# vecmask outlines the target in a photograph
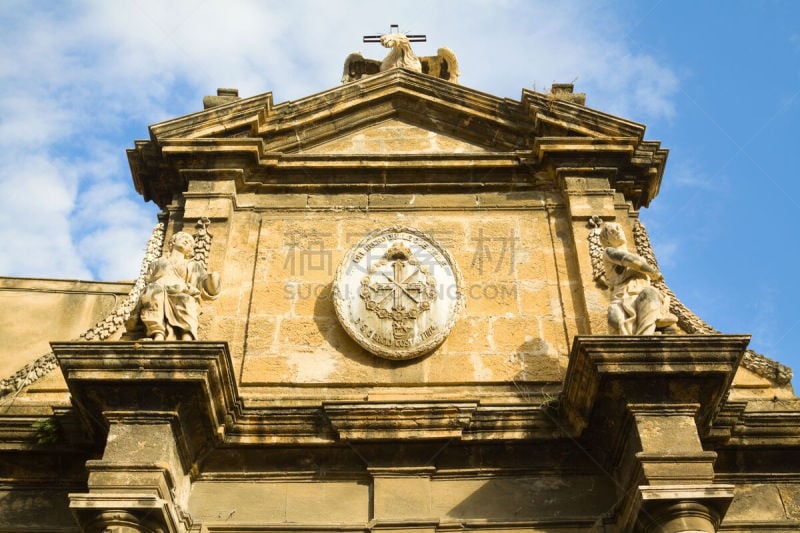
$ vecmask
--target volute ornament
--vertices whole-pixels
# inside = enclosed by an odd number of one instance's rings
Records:
[[[395,226],[370,233],[350,250],[339,265],[333,285],[334,305],[338,319],[349,335],[366,350],[380,357],[398,360],[412,359],[431,352],[442,343],[450,332],[464,303],[461,274],[451,254],[429,235],[417,229]]]

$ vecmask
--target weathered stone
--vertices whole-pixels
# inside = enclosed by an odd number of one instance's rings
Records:
[[[5,354],[0,360],[13,374],[0,382],[1,530],[166,531],[312,530],[323,532],[570,531],[790,531],[800,528],[797,490],[800,400],[793,395],[790,370],[746,349],[747,337],[719,334],[684,307],[660,280],[650,284],[670,298],[678,335],[605,336],[609,304],[626,307],[601,285],[607,276],[606,251],[599,234],[616,223],[632,235],[636,258],[657,270],[656,259],[637,214],[658,192],[667,152],[644,138],[644,126],[586,108],[570,87],[556,84],[551,95],[524,90],[519,101],[488,95],[400,67],[304,98],[275,105],[270,94],[235,100],[150,127],[150,140],[137,142],[129,157],[137,191],[166,210],[150,241],[139,279],[125,286],[0,279]],[[211,342],[150,342],[121,332],[146,288],[151,265],[159,265],[166,236],[198,232],[192,259],[221,274],[226,291],[200,307],[198,331]],[[428,286],[453,281],[457,264],[464,278],[456,284],[464,309],[442,313],[447,331],[410,359],[377,357],[353,336],[353,314],[337,317],[337,307],[363,306],[354,318],[384,326],[392,341],[412,339],[404,328],[440,326],[423,315],[448,298]],[[346,284],[337,283],[336,268],[374,242],[376,252]],[[43,345],[42,336],[57,334],[81,341]],[[429,277],[415,263],[454,274]],[[387,228],[396,228],[386,243],[371,240]],[[441,74],[445,64],[428,64],[430,74]]]

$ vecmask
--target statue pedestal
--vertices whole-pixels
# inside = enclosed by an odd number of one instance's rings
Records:
[[[226,416],[237,408],[237,394],[227,344],[215,342],[72,342],[51,343],[76,406],[87,428],[104,445],[102,459],[87,461],[88,493],[70,493],[70,508],[82,530],[88,532],[156,532],[182,533],[189,530],[192,520],[185,511],[191,488],[191,473],[199,457],[221,440]]]
[[[702,442],[729,388],[749,340],[748,336],[729,335],[655,336],[596,336],[575,338],[564,388],[564,413],[576,434],[586,443],[591,443],[593,455],[614,479],[621,503],[616,517],[621,531],[715,531],[733,497],[733,486],[713,483],[716,453],[703,450]]]

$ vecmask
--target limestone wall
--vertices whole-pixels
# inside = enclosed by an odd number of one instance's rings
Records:
[[[85,281],[0,277],[0,337],[3,341],[0,345],[0,377],[7,377],[37,358],[50,352],[49,342],[55,340],[73,340],[112,311],[117,302],[126,296],[130,290],[132,283],[89,282]]]
[[[226,224],[215,223],[209,228],[214,235],[209,268],[221,271],[225,290],[218,300],[204,304],[201,338],[228,340],[242,385],[318,385],[360,387],[381,386],[471,384],[501,384],[507,388],[526,381],[560,383],[567,363],[570,338],[585,331],[586,320],[582,306],[569,227],[556,197],[545,193],[510,193],[476,208],[477,195],[361,195],[304,197],[305,207],[286,205],[293,198],[257,196],[259,210],[237,210]],[[450,336],[433,354],[408,362],[387,361],[370,354],[351,339],[337,321],[330,291],[336,269],[345,253],[369,232],[394,225],[410,226],[428,233],[451,252],[463,275],[466,305]],[[368,209],[358,208],[360,199],[370,204]]]

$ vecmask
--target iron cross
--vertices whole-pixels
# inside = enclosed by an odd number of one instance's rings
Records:
[[[381,42],[381,33],[376,35],[369,35],[363,36],[363,42],[368,43],[377,43]],[[426,35],[418,34],[413,35],[407,34],[406,36],[410,42],[426,42]],[[391,24],[389,33],[399,33],[399,25],[395,24]]]

